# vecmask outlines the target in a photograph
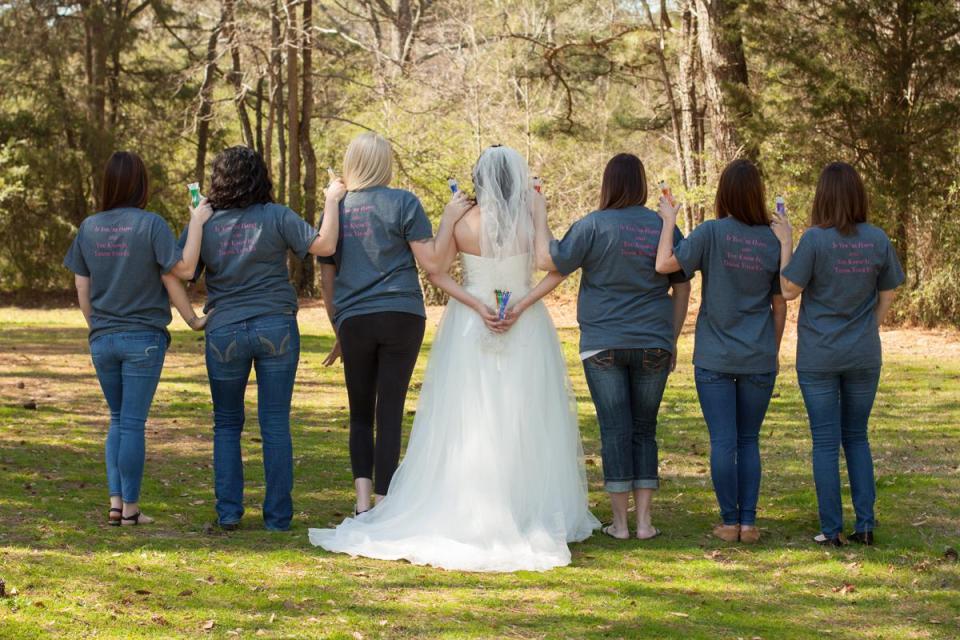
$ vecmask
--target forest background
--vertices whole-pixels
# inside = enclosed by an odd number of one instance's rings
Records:
[[[188,218],[186,183],[207,183],[211,158],[227,145],[246,144],[261,151],[271,168],[276,198],[316,223],[327,167],[338,168],[347,141],[361,130],[379,131],[395,145],[397,168],[394,184],[416,192],[435,221],[448,195],[448,176],[470,189],[470,169],[483,147],[501,143],[517,148],[542,178],[556,232],[596,207],[603,165],[615,152],[635,152],[644,162],[652,185],[663,178],[687,204],[682,224],[687,231],[711,216],[717,173],[734,157],[748,157],[762,166],[769,200],[782,193],[796,225],[805,225],[818,172],[829,160],[851,161],[863,174],[871,196],[873,220],[891,235],[909,278],[895,309],[897,320],[928,325],[960,323],[960,0],[605,0],[83,0],[75,2],[16,0],[0,6],[0,292],[35,295],[68,290],[72,283],[61,259],[80,221],[96,209],[101,168],[113,149],[133,149],[147,161],[153,185],[149,208],[163,215],[177,232]],[[320,295],[314,264],[291,259],[293,280],[302,296]],[[428,288],[431,303],[441,298]]]

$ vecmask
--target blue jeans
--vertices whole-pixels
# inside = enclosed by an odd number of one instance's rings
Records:
[[[139,502],[145,456],[145,424],[161,374],[168,344],[167,334],[159,331],[132,331],[106,334],[96,337],[90,344],[92,360],[104,395],[110,410],[110,424],[106,440],[105,453],[108,486],[110,496],[121,496],[123,501],[129,503]]]
[[[761,479],[761,464],[759,446],[759,434],[774,388],[776,372],[760,374],[741,374],[723,373],[695,367],[695,382],[701,407],[710,435],[711,453],[710,460],[712,481],[724,524],[754,526]]]
[[[872,457],[867,432],[868,422],[878,387],[880,368],[871,368],[833,373],[798,371],[798,379],[809,418],[813,444],[813,469],[822,534],[834,538],[843,531],[843,519],[839,465],[839,451],[842,446],[846,460],[856,521],[855,529],[858,533],[874,530],[875,483]]]
[[[244,398],[251,367],[255,367],[258,387],[258,416],[261,434],[266,485],[263,506],[263,518],[267,529],[284,530],[289,528],[293,511],[291,494],[293,482],[293,464],[290,428],[290,409],[300,350],[300,338],[296,316],[291,314],[279,314],[260,317],[216,328],[206,334],[206,361],[214,409],[214,465],[216,508],[220,524],[238,523],[244,513],[243,500],[244,483],[240,441],[245,419]]]
[[[670,368],[671,352],[661,349],[616,349],[604,351],[583,361],[587,383],[597,412],[601,438],[601,451],[606,491],[613,493],[627,492],[636,489],[655,489],[659,487],[656,433],[657,417]]]

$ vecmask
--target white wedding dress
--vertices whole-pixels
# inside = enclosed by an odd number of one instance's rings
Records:
[[[585,540],[600,524],[588,509],[586,481],[575,407],[557,334],[546,307],[540,301],[528,309],[505,335],[492,334],[473,310],[454,300],[449,301],[432,348],[405,457],[392,480],[387,496],[374,508],[331,529],[309,529],[310,542],[331,551],[466,571],[544,570],[569,564],[571,557],[567,543]],[[495,289],[508,290],[516,301],[530,289],[532,267],[528,254],[499,259],[462,254],[466,290],[495,306]]]

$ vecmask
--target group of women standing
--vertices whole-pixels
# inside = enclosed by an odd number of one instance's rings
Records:
[[[851,540],[873,543],[874,480],[866,427],[881,371],[879,327],[904,276],[887,235],[867,222],[867,198],[860,178],[851,166],[836,162],[823,169],[814,199],[810,226],[795,249],[787,217],[768,213],[762,179],[754,164],[738,159],[723,170],[716,195],[716,216],[684,238],[676,226],[677,204],[662,196],[657,211],[649,210],[646,174],[638,157],[623,153],[611,159],[604,172],[598,209],[573,224],[561,240],[553,239],[539,195],[530,195],[536,265],[550,274],[540,296],[579,268],[580,355],[600,426],[604,480],[614,518],[602,531],[616,538],[630,538],[629,503],[632,495],[636,508],[635,537],[648,540],[661,533],[652,523],[651,502],[658,485],[657,417],[688,306],[691,278],[700,270],[703,282],[694,353],[696,387],[711,441],[711,471],[721,518],[713,534],[726,541],[756,542],[760,536],[756,516],[761,474],[759,434],[774,388],[788,301],[800,295],[797,370],[813,436],[813,465],[821,522],[820,544],[843,545],[838,449],[844,447],[857,519]],[[90,326],[90,351],[111,415],[106,450],[111,525],[147,523],[138,506],[144,455],[144,425],[169,341],[170,301],[193,329],[206,329],[206,362],[214,408],[214,465],[218,523],[225,529],[237,528],[244,511],[240,435],[244,421],[244,393],[252,366],[256,369],[266,482],[263,516],[267,529],[287,530],[292,516],[291,399],[299,356],[296,295],[288,280],[286,253],[320,256],[325,303],[338,338],[327,364],[343,356],[350,411],[350,450],[359,514],[368,510],[388,492],[399,459],[404,401],[424,333],[425,313],[416,264],[442,284],[461,232],[470,244],[471,204],[458,192],[445,209],[436,236],[418,199],[408,191],[390,188],[391,165],[369,159],[389,155],[389,142],[369,133],[352,142],[344,157],[343,178],[331,180],[319,230],[287,208],[273,203],[268,172],[258,153],[243,147],[228,148],[214,159],[208,198],[191,212],[191,222],[178,243],[162,218],[143,210],[148,197],[145,167],[133,153],[115,153],[105,168],[102,211],[84,221],[64,262],[75,274],[81,306]],[[449,285],[451,293],[473,309],[492,333],[508,331],[517,314],[502,316]],[[205,276],[208,296],[205,317],[194,314],[180,281]]]

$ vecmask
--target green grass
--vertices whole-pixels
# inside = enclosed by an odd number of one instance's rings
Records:
[[[0,638],[324,637],[337,638],[954,638],[960,635],[960,565],[944,551],[960,544],[960,357],[900,349],[888,358],[871,427],[878,480],[879,547],[824,550],[808,543],[818,528],[809,459],[809,435],[794,373],[786,361],[761,439],[765,471],[759,513],[765,539],[756,547],[725,545],[707,536],[718,516],[708,474],[708,443],[693,388],[689,335],[683,339],[680,367],[670,381],[660,418],[662,488],[656,500],[655,522],[666,534],[653,542],[619,542],[597,535],[573,548],[573,565],[545,573],[469,574],[329,554],[308,545],[307,527],[337,523],[351,508],[346,402],[341,369],[320,366],[332,339],[315,308],[302,313],[303,351],[293,414],[296,473],[294,526],[289,533],[269,533],[259,528],[263,481],[255,411],[251,411],[244,437],[248,510],[242,530],[228,535],[208,527],[213,518],[210,405],[199,336],[177,329],[148,426],[148,457],[142,504],[159,522],[151,527],[117,529],[106,526],[106,495],[101,451],[106,422],[104,404],[88,358],[79,313],[73,310],[32,311],[1,309],[0,320],[0,572],[9,595],[0,599]],[[575,352],[576,329],[562,329],[562,336],[577,398],[595,514],[610,518],[601,483],[597,424]],[[424,349],[407,406],[413,410],[428,349]],[[36,410],[21,408],[31,398],[39,403]]]

